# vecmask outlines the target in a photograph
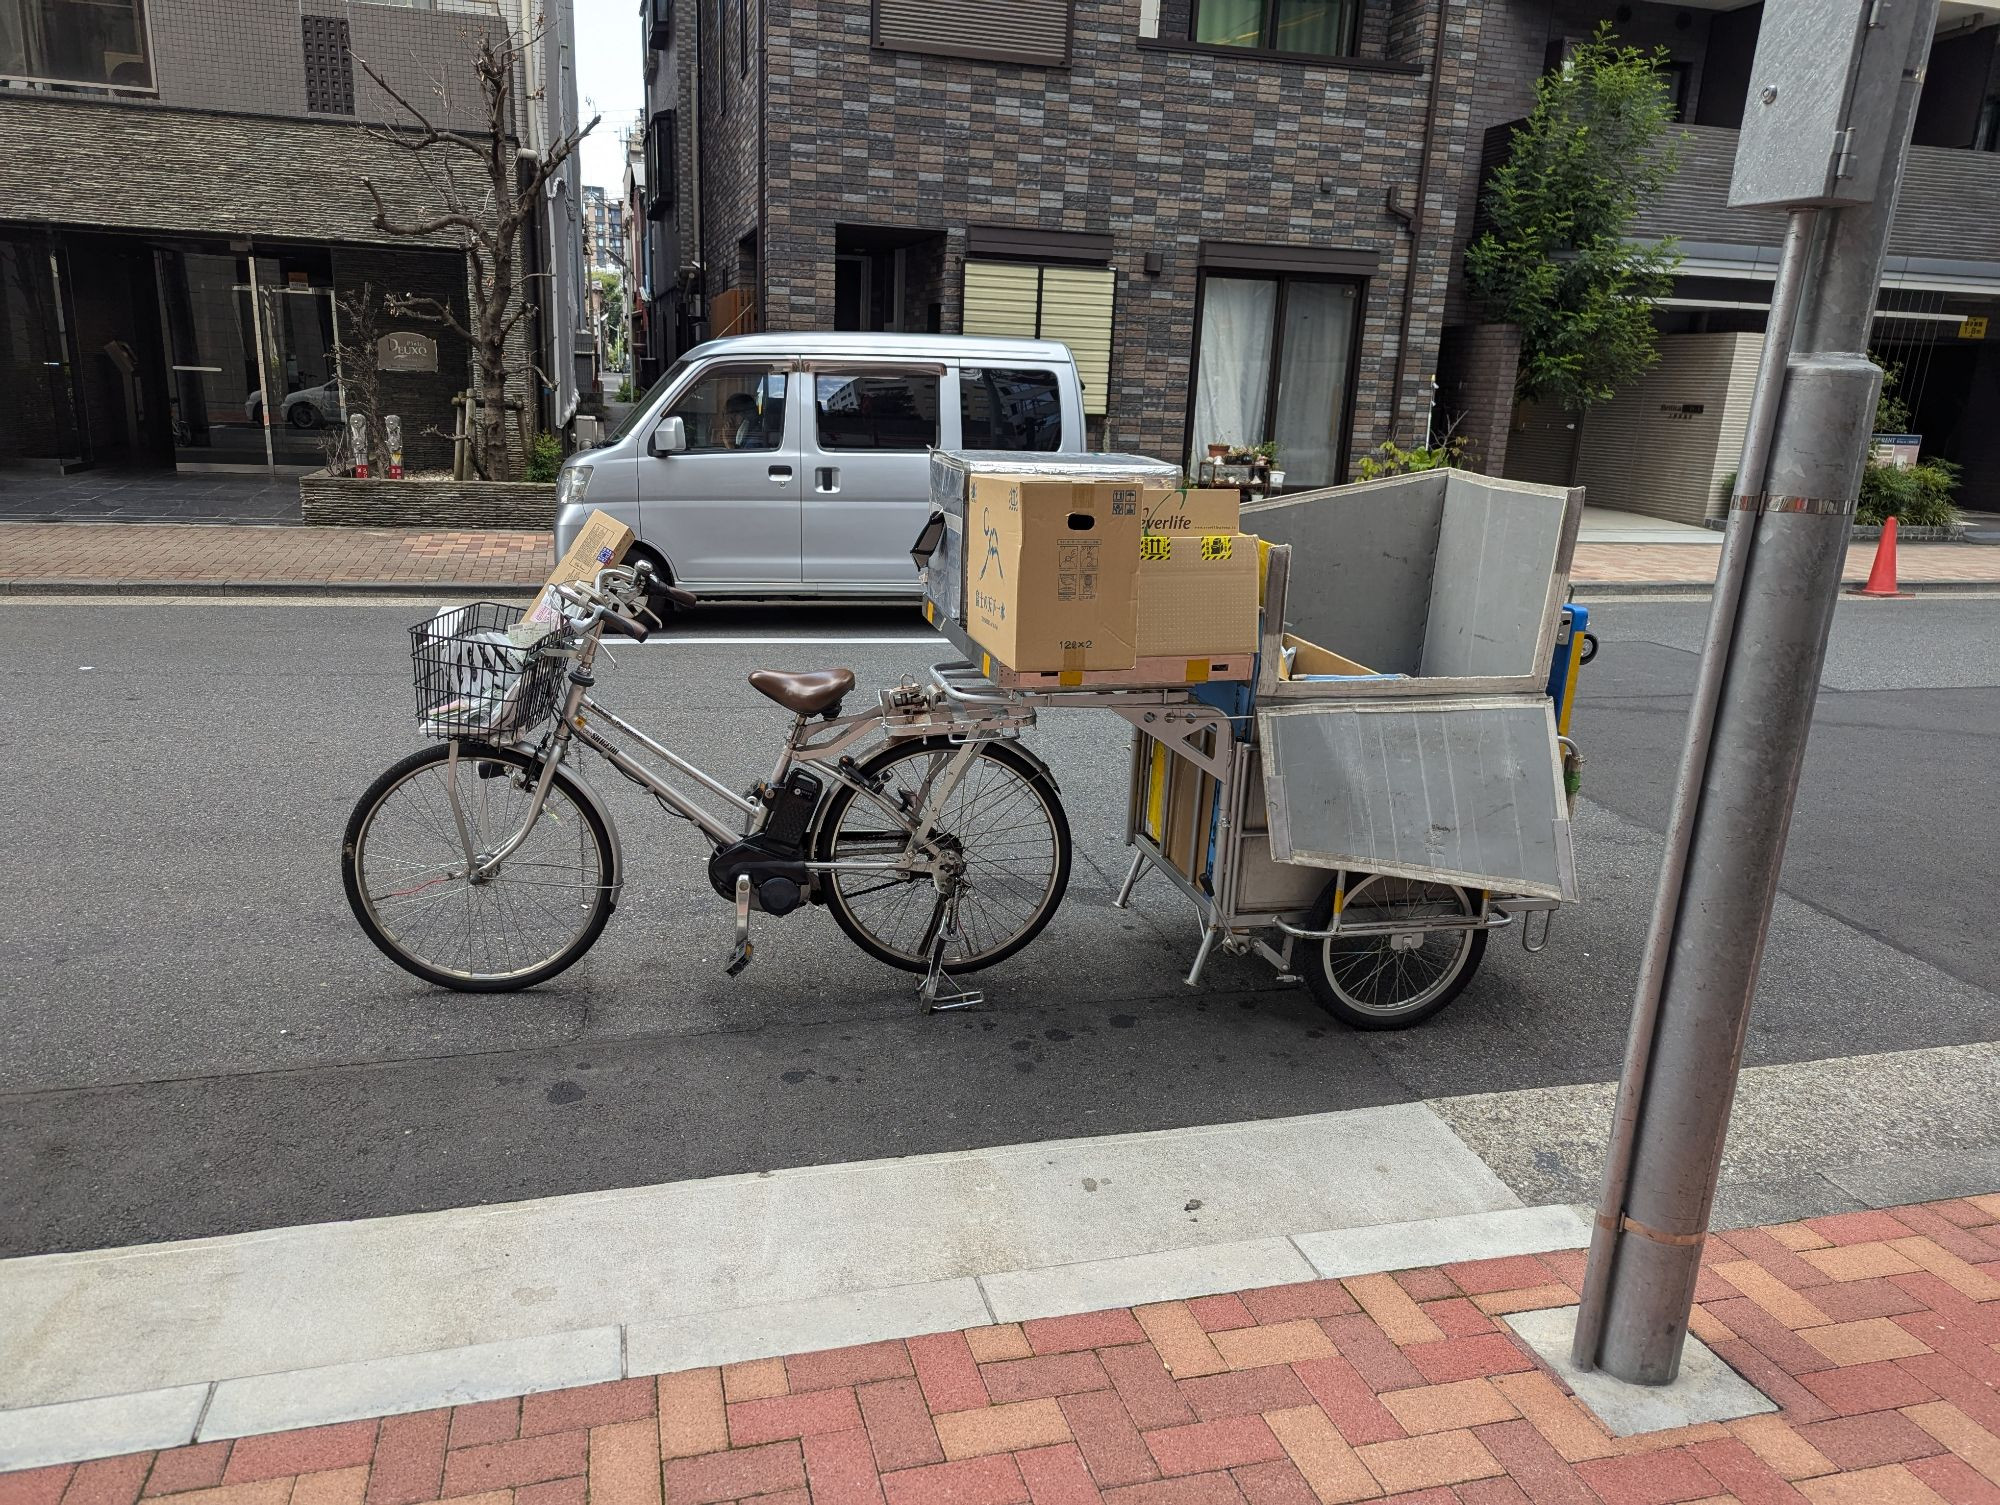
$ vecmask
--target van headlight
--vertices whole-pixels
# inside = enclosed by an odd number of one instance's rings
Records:
[[[558,474],[556,488],[556,501],[559,509],[582,500],[586,494],[593,467],[586,465],[565,466]]]

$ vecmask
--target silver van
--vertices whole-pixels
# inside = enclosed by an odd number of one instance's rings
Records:
[[[929,515],[927,452],[932,448],[1078,452],[1085,448],[1081,386],[1068,347],[1044,340],[881,333],[776,333],[723,338],[693,348],[671,366],[603,445],[570,457],[558,475],[556,541],[559,555],[593,509],[602,509],[634,529],[633,558],[646,558],[671,581],[704,596],[915,597],[921,592],[909,550]]]

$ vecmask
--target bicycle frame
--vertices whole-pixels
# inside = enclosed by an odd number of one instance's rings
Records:
[[[767,782],[779,786],[795,766],[806,765],[850,789],[911,837],[911,848],[894,860],[803,861],[802,866],[813,879],[828,873],[905,873],[940,881],[940,852],[930,841],[936,814],[978,754],[980,744],[1017,730],[1024,718],[1005,713],[968,716],[937,705],[926,696],[886,692],[878,709],[826,720],[816,728],[808,716],[796,715]],[[521,827],[486,855],[474,852],[456,789],[461,745],[454,739],[446,772],[446,789],[473,882],[491,876],[527,840],[543,809],[557,768],[573,743],[587,748],[698,828],[717,849],[757,834],[769,818],[768,806],[738,793],[590,696],[599,635],[594,631],[573,650],[575,660],[562,710],[536,751],[543,766]],[[866,746],[879,735],[885,742],[942,736],[957,745],[952,757],[924,785],[912,815],[860,776],[851,750]],[[727,805],[726,817],[688,796],[593,725],[604,723]]]

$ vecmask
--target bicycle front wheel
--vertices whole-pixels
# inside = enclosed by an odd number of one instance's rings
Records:
[[[947,943],[942,963],[953,972],[974,971],[1011,957],[1035,938],[1050,920],[1066,889],[1073,854],[1069,827],[1053,784],[1035,763],[1008,743],[985,742],[949,793],[935,791],[960,746],[927,740],[891,746],[861,766],[857,774],[876,788],[887,807],[843,784],[826,807],[816,848],[819,861],[893,861],[911,854],[914,839],[890,810],[915,822],[921,813],[933,815],[934,842],[963,856],[964,874],[958,886],[957,937]],[[940,919],[939,892],[929,875],[858,870],[823,874],[823,896],[837,923],[866,953],[901,969],[924,972],[929,966],[929,942]]]
[[[527,839],[492,875],[469,879],[465,840],[481,858],[509,840],[526,819],[542,764],[513,750],[461,742],[455,777],[457,812],[448,787],[450,744],[425,748],[389,768],[365,793],[350,818],[342,849],[343,882],[354,914],[371,941],[401,967],[433,984],[468,991],[509,991],[535,986],[568,968],[594,944],[614,909],[615,860],[611,836],[593,803],[566,770],[557,769],[545,805]]]

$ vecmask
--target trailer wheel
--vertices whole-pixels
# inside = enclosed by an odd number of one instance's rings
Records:
[[[1473,896],[1459,887],[1381,875],[1350,874],[1343,913],[1346,920],[1373,924],[1408,919],[1409,929],[1384,934],[1333,937],[1306,943],[1298,965],[1315,1000],[1330,1014],[1355,1029],[1392,1030],[1411,1027],[1437,1014],[1462,992],[1482,961],[1488,934],[1483,930],[1434,928],[1434,921],[1472,916],[1478,912]],[[1323,929],[1331,925],[1336,884],[1330,881],[1311,913],[1310,928]]]

